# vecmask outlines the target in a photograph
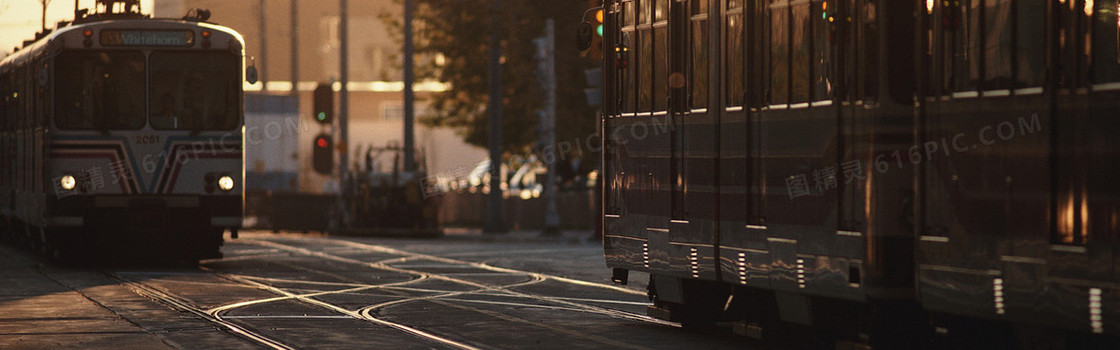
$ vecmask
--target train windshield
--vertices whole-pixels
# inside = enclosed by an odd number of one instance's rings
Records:
[[[240,68],[238,57],[226,52],[178,52],[153,52],[150,57],[151,83],[150,107],[151,113],[150,121],[153,128],[161,130],[229,130],[238,127]]]
[[[60,54],[56,60],[56,76],[59,82],[57,85],[55,114],[57,126],[63,129],[134,130],[142,128],[145,123],[145,62],[144,55],[137,51],[115,51],[111,52],[67,52]]]

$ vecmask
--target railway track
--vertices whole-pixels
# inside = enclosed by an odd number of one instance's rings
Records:
[[[272,349],[285,350],[296,349],[281,342],[235,323],[216,317],[206,310],[196,307],[190,302],[174,295],[137,281],[126,278],[111,272],[106,272],[110,277],[126,285],[138,294],[149,298],[186,312],[213,323],[223,329],[246,339],[252,342]]]
[[[127,272],[109,272],[110,276],[126,284],[137,293],[195,315],[247,340],[271,349],[292,349],[300,346],[285,339],[284,332],[255,326],[251,321],[279,319],[334,320],[358,320],[441,348],[476,349],[493,346],[485,341],[409,323],[408,306],[421,303],[510,324],[509,329],[531,329],[601,346],[632,349],[648,348],[601,335],[586,334],[513,312],[502,312],[508,309],[593,315],[654,325],[676,327],[680,325],[609,307],[611,305],[640,306],[646,303],[631,300],[571,297],[531,291],[527,289],[582,288],[633,298],[645,293],[615,286],[411,252],[375,245],[335,240],[317,240],[311,249],[300,245],[307,242],[270,239],[243,238],[236,243],[252,246],[248,255],[230,257],[229,261],[247,262],[255,258],[272,259],[284,256],[315,260],[317,264],[344,264],[371,274],[373,281],[358,279],[306,264],[282,263],[289,268],[323,278],[299,279],[226,272],[220,265],[226,259],[203,262],[202,271],[231,284],[265,292],[269,296],[225,302],[218,306],[208,307],[149,281],[150,277]],[[317,308],[326,314],[306,315],[269,314],[241,315],[236,313],[291,302],[297,302]],[[380,259],[350,258],[347,254],[373,254]],[[382,275],[403,280],[387,282],[380,280]],[[354,301],[364,297],[369,301]]]

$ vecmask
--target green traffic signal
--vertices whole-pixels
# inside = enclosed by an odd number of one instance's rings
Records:
[[[334,110],[334,93],[329,83],[320,83],[313,93],[313,115],[316,122],[323,124],[330,124],[332,121]]]

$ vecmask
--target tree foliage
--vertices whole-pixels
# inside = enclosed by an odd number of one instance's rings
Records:
[[[542,90],[536,75],[537,67],[534,39],[542,36],[545,20],[550,17],[555,21],[557,93],[557,141],[582,142],[585,150],[589,139],[595,138],[596,122],[595,109],[587,105],[583,92],[585,85],[584,70],[596,66],[598,62],[580,57],[575,41],[576,28],[586,7],[584,1],[568,1],[504,0],[496,14],[499,18],[503,59],[502,69],[503,113],[503,145],[506,153],[523,154],[531,151],[538,139],[538,119],[536,111],[543,108],[544,102]],[[468,143],[486,147],[488,138],[488,70],[491,0],[414,0],[414,39],[416,51],[416,75],[418,80],[429,79],[450,83],[452,89],[431,96],[429,114],[418,116],[419,122],[426,125],[451,127],[461,133]],[[401,38],[401,19],[384,17],[397,38]],[[580,156],[565,153],[564,157]]]

